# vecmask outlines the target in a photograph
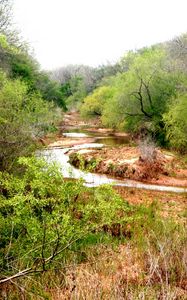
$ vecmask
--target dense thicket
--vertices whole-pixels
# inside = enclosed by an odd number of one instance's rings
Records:
[[[57,105],[65,109],[65,103],[61,89],[61,86],[55,81],[51,80],[48,74],[40,70],[39,66],[37,62],[28,52],[24,47],[20,48],[15,45],[9,44],[6,35],[0,35],[0,66],[2,70],[6,73],[9,78],[13,79],[18,78],[22,81],[28,86],[29,92],[38,92],[44,100],[53,101]]]
[[[173,300],[185,294],[186,270],[186,238],[185,223],[178,224],[164,217],[159,218],[157,205],[154,201],[150,206],[132,205],[122,199],[113,191],[112,187],[106,185],[95,189],[85,188],[82,181],[70,181],[64,180],[56,165],[47,165],[44,161],[33,158],[21,158],[19,162],[25,170],[21,177],[4,172],[0,172],[0,286],[0,299],[57,299],[58,295],[72,295],[81,300],[83,294],[87,300],[92,295],[92,299],[118,299],[120,295],[130,294],[132,299],[140,298],[145,295],[147,299],[157,299],[159,295],[169,296]],[[106,290],[106,283],[112,276],[115,280],[109,281]],[[87,281],[85,286],[85,275]],[[98,286],[94,282],[99,282]]]
[[[81,107],[81,113],[83,117],[100,116],[103,123],[103,125],[124,130],[135,133],[139,133],[143,132],[150,135],[159,143],[163,145],[169,144],[176,149],[183,151],[186,149],[186,144],[187,136],[186,125],[187,114],[186,109],[187,105],[186,98],[187,92],[186,88],[187,78],[186,60],[187,50],[186,52],[187,38],[185,34],[179,38],[167,43],[148,48],[144,48],[134,52],[131,51],[124,56],[119,63],[120,67],[116,75],[105,78],[93,92],[85,98]]]
[[[85,197],[85,188],[82,181],[72,182],[64,181],[62,176],[56,165],[46,166],[46,162],[32,158],[23,158],[19,161],[25,168],[25,172],[22,178],[5,173],[0,173],[0,232],[1,236],[0,249],[0,268],[6,276],[10,276],[16,273],[18,277],[37,272],[41,272],[48,269],[51,262],[55,261],[57,256],[58,262],[62,263],[65,250],[78,240],[84,239],[92,232],[99,232],[103,230],[103,226],[110,225],[115,221],[126,224],[129,212],[134,212],[132,208],[118,196],[113,193],[111,187],[106,187],[97,191],[93,194],[87,190],[87,197]],[[22,270],[23,274],[19,274],[16,270]]]
[[[99,85],[100,85],[102,80],[116,74],[120,69],[120,65],[118,64],[113,65],[109,64],[108,65],[104,65],[94,68],[89,66],[81,65],[70,65],[54,70],[51,74],[51,78],[56,80],[61,84],[61,88],[64,98],[69,109],[79,109],[81,103],[85,97],[89,94]]]
[[[25,50],[17,48],[15,45],[8,43],[7,39],[5,35],[0,35],[0,130],[1,134],[0,143],[0,168],[3,170],[9,170],[15,165],[17,158],[21,155],[27,155],[32,152],[36,140],[46,134],[48,130],[54,130],[55,126],[55,121],[59,116],[59,112],[57,109],[57,105],[61,107],[65,105],[60,90],[58,83],[51,81],[47,75],[39,71],[38,65],[35,61]]]
[[[36,141],[43,136],[50,130],[54,130],[56,121],[60,115],[60,108],[65,109],[66,107],[63,92],[59,83],[49,77],[48,73],[41,71],[38,62],[29,54],[29,50],[25,43],[20,40],[19,36],[12,26],[12,12],[11,8],[12,2],[9,0],[0,0],[0,15],[1,19],[0,24],[0,136],[0,170],[10,170],[14,167],[19,156],[23,155],[27,155],[32,152],[35,148]]]

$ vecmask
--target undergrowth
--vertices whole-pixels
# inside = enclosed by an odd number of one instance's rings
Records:
[[[82,181],[64,181],[56,166],[46,166],[44,162],[33,159],[22,159],[21,163],[25,166],[25,175],[19,178],[8,174],[1,174],[0,230],[1,234],[0,253],[0,291],[1,299],[88,299],[92,300],[107,299],[161,299],[165,300],[186,299],[187,285],[187,247],[186,222],[180,223],[168,218],[162,218],[157,203],[153,202],[149,205],[132,205],[125,201],[108,186],[90,189],[84,187]],[[32,272],[10,279],[10,278],[26,268],[30,268]]]

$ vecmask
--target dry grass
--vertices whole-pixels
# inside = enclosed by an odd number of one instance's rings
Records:
[[[94,300],[98,300],[102,299],[107,300],[119,300],[124,299],[131,300],[138,299],[183,300],[187,299],[187,247],[186,240],[181,238],[181,235],[175,232],[174,235],[169,237],[166,232],[159,239],[155,232],[150,232],[146,238],[144,246],[142,247],[135,243],[130,241],[125,244],[121,245],[114,249],[110,246],[100,246],[90,251],[87,262],[68,269],[65,276],[65,280],[63,286],[49,291],[53,300],[66,300],[70,299],[75,300],[83,299]]]
[[[177,204],[186,203],[186,195],[180,195],[166,194],[150,191],[140,191],[129,189],[123,189],[123,195],[131,204],[149,206],[153,199],[160,201],[157,210],[161,209],[163,221],[155,216],[150,224],[145,215],[144,226],[137,227],[131,238],[125,239],[120,237],[107,239],[107,243],[101,242],[91,244],[87,243],[72,250],[64,268],[64,262],[57,264],[54,269],[35,277],[24,278],[11,285],[3,287],[0,299],[7,300],[15,300],[19,299],[28,300],[120,300],[187,300],[187,245],[186,222],[185,216],[181,219],[175,216],[176,207],[171,205],[172,213],[166,213],[167,205],[173,200]],[[186,208],[184,204],[180,209]],[[171,223],[171,216],[173,220]]]
[[[151,230],[143,240],[140,236],[135,240],[130,240],[115,246],[109,245],[100,245],[90,246],[85,249],[85,261],[81,263],[74,262],[65,268],[60,266],[53,271],[50,271],[37,278],[26,278],[21,280],[11,287],[7,288],[8,293],[4,292],[2,299],[42,300],[40,299],[62,300],[120,300],[124,299],[129,300],[141,299],[150,300],[187,300],[187,245],[184,232],[174,231],[172,235],[168,235],[167,228],[162,236],[156,231]]]
[[[176,221],[184,224],[186,222],[187,212],[187,194],[178,194],[166,192],[153,191],[149,190],[141,190],[130,188],[126,188],[118,186],[119,187],[115,186],[114,189],[122,198],[130,203],[130,204],[135,205],[143,205],[148,207],[151,203],[156,202],[160,212],[161,217],[164,218],[171,218]]]

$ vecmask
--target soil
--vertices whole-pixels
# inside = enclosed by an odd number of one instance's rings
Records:
[[[94,162],[94,172],[103,174],[107,174],[118,179],[122,179],[127,178],[153,184],[175,186],[187,186],[187,164],[184,157],[179,157],[171,152],[167,152],[162,149],[154,149],[152,155],[151,159],[146,160],[143,156],[138,146],[130,146],[124,145],[122,146],[117,146],[112,148],[106,147],[105,148],[92,151],[72,151],[69,153],[71,162],[74,166],[79,167],[80,159],[85,161],[85,166],[88,166]],[[85,137],[80,139],[63,136],[63,132],[70,130],[78,129],[90,132],[92,132],[108,136],[112,135],[115,136],[127,136],[127,133],[114,131],[113,129],[103,128],[99,119],[100,118],[93,119],[88,122],[84,121],[77,112],[71,112],[64,115],[64,118],[60,125],[58,134],[49,136],[42,140],[42,144],[43,144],[49,147],[58,147],[62,148],[66,147],[70,147],[87,143],[93,143],[96,139],[93,137]],[[79,159],[77,159],[76,153],[79,153]]]
[[[48,147],[51,148],[57,147],[61,148],[66,147],[71,147],[77,145],[85,144],[89,143],[93,143],[94,142],[94,138],[81,138],[81,140],[64,137],[61,137],[61,138],[54,142],[49,144]]]
[[[99,173],[105,173],[120,178],[126,178],[126,177],[138,180],[161,185],[182,186],[187,186],[187,165],[184,158],[157,148],[153,161],[147,165],[145,161],[141,158],[141,154],[139,148],[134,146],[120,146],[113,148],[106,148],[99,150],[83,150],[71,151],[70,157],[78,152],[87,162],[99,162],[96,167],[95,171]],[[92,276],[90,276],[91,272],[91,267],[87,264],[81,264],[79,270],[74,267],[70,276],[70,281],[72,280],[75,270],[77,274],[76,281],[80,287],[82,283],[88,282],[91,287],[93,279],[93,285],[99,280],[108,290],[112,283],[113,279],[118,283],[122,275],[128,282],[136,284],[142,284],[142,277],[143,267],[142,262],[139,257],[134,248],[130,248],[127,245],[119,247],[115,257],[112,251],[111,266],[109,263],[109,254],[103,256],[101,254],[99,262],[108,262],[101,266],[104,276],[101,271],[97,272],[95,268]],[[157,205],[162,214],[163,218],[171,217],[181,223],[186,223],[187,213],[187,194],[178,194],[123,187],[116,186],[112,188],[125,200],[134,205]],[[126,133],[114,132],[114,130],[102,128],[99,119],[93,121],[88,124],[81,120],[77,113],[68,113],[65,117],[60,127],[59,136],[46,137],[45,144],[51,147],[66,147],[93,142],[95,138],[87,138],[75,139],[62,136],[62,133],[70,129],[84,128],[90,132],[103,133],[107,135],[112,134],[126,136]],[[66,296],[67,290],[63,290],[58,297],[55,289],[53,299],[70,299],[72,292]],[[110,272],[117,266],[113,277],[106,275],[106,265],[111,268]],[[129,169],[129,173],[125,172],[117,175],[117,171]],[[186,292],[181,289],[181,295]],[[142,178],[142,173],[145,176]],[[135,169],[134,173],[131,171]]]
[[[138,204],[141,205],[141,204],[149,206],[150,204],[155,203],[159,206],[161,214],[164,217],[171,217],[180,222],[186,223],[187,213],[187,195],[183,194],[177,194],[147,190],[141,190],[130,188],[126,188],[118,186],[114,187],[113,187],[116,192],[125,200],[134,205]]]
[[[177,186],[187,186],[187,169],[178,169],[179,165],[177,163],[178,159],[172,155],[167,155],[162,151],[157,149],[155,158],[151,161],[142,159],[140,151],[137,147],[133,147],[121,146],[117,148],[106,148],[87,153],[78,153],[78,156],[75,152],[70,154],[70,160],[73,165],[79,167],[80,162],[84,161],[85,167],[89,167],[95,164],[94,172],[104,174],[108,174],[116,178],[120,179],[124,179],[126,178],[140,181],[152,184],[164,185]]]
[[[161,209],[163,217],[167,217],[169,216],[178,220],[181,222],[185,222],[187,217],[187,194],[177,194],[147,190],[123,187],[115,186],[117,187],[113,187],[117,193],[121,195],[122,198],[132,204],[145,204],[149,205],[153,202],[157,202]],[[132,146],[121,146],[113,148],[106,148],[99,150],[96,149],[92,150],[85,149],[77,150],[78,153],[86,159],[91,160],[99,160],[103,162],[95,172],[102,173],[108,173],[106,165],[110,166],[110,175],[120,178],[116,173],[115,168],[118,170],[117,165],[121,168],[125,166],[132,168],[137,167],[140,171],[145,167],[144,162],[140,160],[140,151],[138,147]],[[86,130],[100,133],[124,136],[126,136],[126,133],[116,132],[110,129],[102,128],[99,119],[89,122],[89,124],[82,121],[77,113],[69,113],[65,115],[63,122],[60,125],[58,134],[48,136],[43,140],[43,144],[49,147],[70,147],[75,145],[94,142],[94,138],[87,137],[79,139],[76,139],[65,137],[61,134],[69,129],[85,128],[83,129]],[[187,186],[187,161],[185,157],[179,157],[175,154],[159,149],[157,149],[162,168],[156,174],[156,176],[150,176],[145,179],[139,179],[139,180],[154,184],[176,186]],[[69,155],[75,154],[75,151],[70,151]],[[115,166],[113,174],[112,171],[111,165]]]

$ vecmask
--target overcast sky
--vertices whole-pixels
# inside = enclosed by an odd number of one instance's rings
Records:
[[[179,34],[187,32],[187,0],[15,0],[14,11],[16,24],[21,31],[23,37],[30,43],[34,50],[36,58],[44,69],[51,69],[69,64],[86,64],[94,66],[110,62],[114,62],[118,59],[128,50],[137,48],[170,39]]]

